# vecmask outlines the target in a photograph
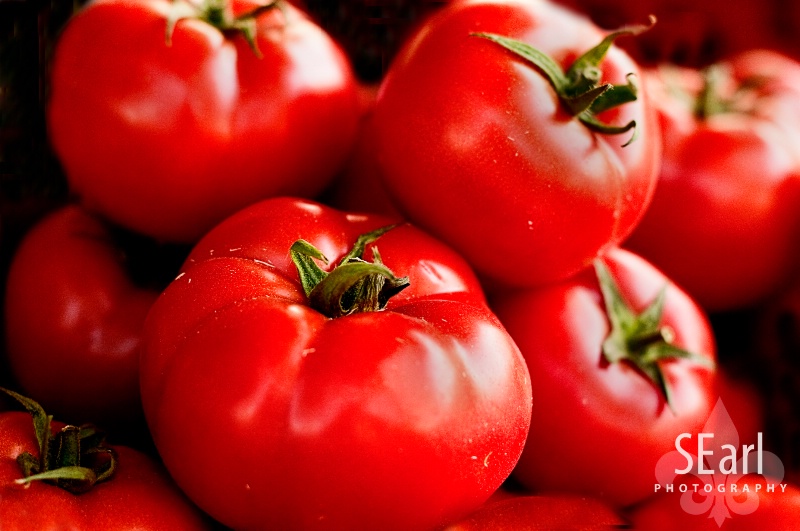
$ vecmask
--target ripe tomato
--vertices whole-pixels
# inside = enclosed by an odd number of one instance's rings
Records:
[[[142,397],[147,420],[160,455],[176,481],[200,507],[231,528],[425,529],[443,525],[475,509],[501,485],[517,461],[530,424],[530,381],[518,349],[486,305],[478,282],[466,263],[447,247],[407,224],[398,225],[375,240],[361,241],[360,253],[347,253],[359,236],[391,223],[386,217],[347,214],[307,201],[279,198],[260,202],[222,222],[196,245],[178,278],[167,288],[148,315],[141,358]],[[318,254],[343,263],[329,273],[313,265]],[[368,302],[372,310],[330,317]],[[309,291],[308,281],[326,279]],[[366,277],[349,277],[357,271],[370,271]]]
[[[254,51],[241,31],[219,29],[201,19],[223,18],[229,25],[245,24],[249,19],[233,19],[257,7],[251,0],[189,2],[100,0],[91,3],[69,22],[56,47],[52,75],[52,91],[48,111],[48,124],[53,146],[64,167],[72,189],[87,206],[136,231],[169,241],[193,242],[224,217],[261,198],[287,193],[309,196],[319,193],[346,159],[355,137],[359,110],[354,77],[342,50],[317,26],[289,4],[269,10],[253,18]],[[170,17],[181,17],[172,29],[168,31]]]
[[[514,475],[522,484],[539,491],[559,491],[583,493],[622,507],[641,500],[653,492],[655,467],[660,457],[674,448],[676,436],[684,432],[695,433],[703,427],[716,400],[715,371],[708,366],[715,357],[714,339],[705,315],[685,293],[670,283],[659,271],[633,254],[615,248],[601,260],[618,289],[613,297],[607,285],[601,289],[596,274],[590,269],[569,280],[537,290],[519,291],[496,297],[493,308],[519,346],[534,380],[531,431]]]
[[[102,424],[112,421],[124,424],[141,417],[138,377],[138,362],[140,341],[146,315],[164,285],[137,284],[129,266],[134,262],[136,252],[114,240],[115,233],[111,226],[76,205],[70,205],[55,211],[43,219],[28,232],[15,253],[7,278],[5,298],[5,324],[8,362],[14,377],[25,392],[60,417],[72,422],[91,422]],[[162,253],[157,256],[147,255],[146,260],[166,262],[167,248],[155,248]]]
[[[664,162],[652,204],[626,245],[655,264],[710,311],[730,310],[755,304],[776,291],[787,279],[797,258],[796,243],[800,233],[800,115],[800,64],[773,52],[752,51],[738,56],[708,72],[705,84],[702,72],[691,70],[669,70],[649,73],[646,86],[656,97],[664,141]]]
[[[381,87],[374,112],[376,152],[388,190],[407,217],[454,247],[484,276],[507,285],[537,285],[567,277],[588,265],[599,251],[627,237],[649,201],[659,160],[658,130],[646,99],[636,93],[634,80],[639,69],[625,53],[612,46],[603,54],[594,49],[589,56],[581,56],[604,40],[604,34],[586,19],[545,1],[499,0],[470,0],[451,3],[433,15],[394,60]],[[568,70],[567,79],[552,81],[539,69],[490,39],[475,37],[474,32],[515,39],[553,58],[545,71]],[[606,95],[623,93],[636,99],[600,113],[590,120],[578,109],[590,104],[583,91],[598,84],[594,74],[617,87]],[[600,123],[624,133],[622,137],[598,132]],[[639,138],[629,142],[634,124]],[[592,113],[600,103],[597,99],[587,110]]]
[[[32,423],[31,415],[16,411],[0,413],[0,519],[3,531],[103,529],[108,531],[125,530],[159,531],[168,529],[193,530],[211,529],[210,524],[176,487],[162,466],[141,452],[125,446],[106,446],[89,427],[68,426],[47,419],[43,410],[38,410]],[[21,467],[22,455],[26,454],[41,468],[42,442],[52,433],[48,446],[55,450],[45,470],[64,473],[57,458],[74,456],[65,448],[68,434],[80,438],[81,448],[79,465],[93,469],[101,480],[95,483],[88,481],[63,480],[56,484],[54,480],[30,479]]]

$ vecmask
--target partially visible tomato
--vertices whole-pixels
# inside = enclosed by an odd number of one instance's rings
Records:
[[[160,464],[144,454],[129,447],[105,445],[92,428],[69,426],[44,418],[44,411],[37,412],[33,422],[30,414],[14,411],[0,413],[0,522],[4,531],[54,530],[63,531],[103,530],[108,531],[157,531],[174,530],[189,531],[211,529],[210,521],[188,501]],[[42,442],[50,438],[48,445],[52,451],[46,470],[52,473],[69,474],[77,466],[83,467],[81,474],[95,474],[96,478],[76,480],[34,479],[21,468],[21,462],[32,463],[34,467],[42,467]],[[77,441],[79,437],[80,448],[68,448],[67,440]],[[37,468],[31,473],[44,473],[45,468]],[[70,463],[72,458],[77,458],[72,465],[61,463],[62,459]],[[72,466],[69,472],[62,467]]]
[[[42,404],[60,418],[77,423],[85,422],[126,424],[141,416],[138,369],[140,341],[146,315],[164,285],[137,283],[131,270],[136,254],[115,239],[115,232],[110,225],[74,204],[52,212],[28,232],[15,253],[6,281],[5,302],[5,328],[7,355],[12,374],[25,393]],[[143,259],[167,267],[171,251],[153,246],[160,254],[150,254]]]
[[[655,466],[662,455],[674,449],[676,437],[682,433],[697,433],[704,425],[716,400],[715,343],[707,318],[700,308],[683,292],[646,261],[626,251],[614,249],[598,261],[596,272],[590,269],[566,281],[536,290],[518,291],[496,297],[492,306],[522,351],[533,380],[533,405],[530,434],[514,475],[524,485],[538,492],[572,492],[597,497],[619,507],[641,501],[653,492]]]
[[[689,531],[749,531],[759,529],[768,529],[776,531],[795,531],[800,525],[800,488],[792,484],[771,482],[772,491],[767,491],[769,482],[763,478],[755,476],[747,476],[724,485],[722,494],[716,489],[709,493],[703,492],[704,483],[697,479],[701,491],[696,494],[691,491],[684,493],[677,491],[658,495],[630,512],[629,517],[634,528],[655,531],[670,531],[678,529]],[[731,486],[735,482],[737,493],[732,493]],[[749,492],[743,493],[744,485],[748,486]]]
[[[650,209],[625,245],[654,263],[710,311],[742,308],[764,300],[786,283],[798,256],[796,243],[800,235],[800,63],[770,51],[749,51],[704,73],[686,69],[666,69],[648,73],[646,86],[657,103],[664,140],[664,158],[657,188]]]
[[[626,521],[609,506],[597,500],[585,497],[565,495],[531,496],[522,495],[489,502],[466,518],[445,528],[445,531],[534,531],[573,530],[596,531],[618,529],[626,525]]]
[[[467,0],[449,4],[434,14],[396,57],[382,85],[374,113],[376,153],[388,191],[407,217],[460,251],[482,276],[502,284],[521,286],[540,285],[568,277],[590,264],[599,251],[619,242],[631,232],[650,200],[659,161],[659,132],[646,96],[636,91],[639,67],[623,52],[603,39],[607,36],[587,19],[546,1],[501,0]],[[494,38],[481,38],[474,33],[517,40],[511,47],[533,47],[528,56],[548,55],[553,61],[541,69],[504,47]],[[616,86],[602,100],[598,93],[606,82]],[[628,103],[606,109],[615,94]],[[550,81],[545,74],[558,71],[564,76]]]
[[[57,44],[52,68],[52,90],[47,115],[50,138],[67,174],[70,186],[86,206],[129,228],[160,239],[192,243],[221,219],[259,199],[280,194],[311,196],[319,193],[345,162],[355,138],[359,112],[355,81],[346,57],[329,36],[291,5],[276,6],[252,18],[234,19],[260,6],[258,2],[246,0],[188,2],[163,0],[99,0],[89,4],[69,22]],[[239,27],[249,23],[254,34],[253,50]],[[221,20],[220,29],[205,20]],[[171,17],[178,19],[170,30]]]
[[[158,451],[170,472],[193,501],[224,524],[237,529],[425,529],[443,525],[475,509],[492,494],[509,475],[520,454],[530,424],[530,378],[516,346],[487,306],[478,281],[466,263],[449,248],[409,224],[399,224],[378,237],[372,232],[390,225],[390,218],[341,212],[311,201],[277,198],[260,202],[232,216],[208,233],[193,249],[180,275],[162,294],[147,318],[141,358],[141,388],[145,413]],[[322,254],[331,264],[320,267]]]

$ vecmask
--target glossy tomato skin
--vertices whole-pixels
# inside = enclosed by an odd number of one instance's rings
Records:
[[[118,458],[118,467],[111,479],[96,484],[87,492],[76,495],[51,484],[35,480],[28,486],[18,485],[13,481],[24,476],[15,458],[25,451],[38,456],[38,447],[30,415],[23,412],[0,412],[0,520],[4,531],[25,531],[33,529],[68,531],[80,531],[90,529],[160,531],[168,529],[195,530],[211,529],[208,519],[193,506],[178,489],[161,466],[145,454],[125,446],[113,446]],[[59,429],[64,425],[53,423],[54,428]]]
[[[453,251],[406,223],[392,229],[373,244],[389,269],[410,277],[410,286],[390,300],[386,310],[330,319],[308,306],[287,249],[300,237],[314,244],[334,263],[347,252],[358,236],[392,222],[384,217],[346,214],[308,201],[280,198],[260,202],[222,222],[196,245],[179,276],[161,296],[148,317],[141,361],[142,395],[146,416],[159,452],[176,481],[196,503],[221,522],[236,529],[351,529],[356,528],[397,529],[436,528],[469,512],[485,501],[510,473],[522,449],[530,419],[530,381],[518,349],[486,305],[474,273]]]
[[[716,400],[715,371],[696,362],[685,360],[664,360],[660,362],[665,379],[671,389],[673,413],[667,405],[660,390],[632,365],[625,362],[609,364],[603,356],[602,345],[610,331],[610,324],[594,271],[588,270],[570,280],[538,290],[521,291],[497,297],[492,306],[522,351],[533,380],[533,410],[530,435],[514,476],[526,486],[540,492],[553,491],[575,492],[598,497],[616,506],[626,506],[643,499],[653,492],[656,463],[662,455],[674,449],[676,437],[683,432],[696,433],[703,427]],[[710,360],[715,359],[715,344],[708,322],[702,310],[680,289],[670,283],[667,288],[662,324],[670,327],[675,335],[673,344]],[[615,248],[602,258],[614,277],[624,298],[637,311],[643,310],[670,281],[640,257]]]
[[[640,137],[625,148],[629,135],[597,135],[565,111],[551,85],[541,73],[492,42],[469,35],[475,31],[494,33],[523,41],[545,52],[566,69],[576,58],[599,43],[605,35],[585,18],[544,1],[469,0],[446,5],[426,23],[395,59],[383,83],[375,109],[376,151],[388,191],[408,218],[459,250],[482,276],[506,285],[539,285],[566,277],[587,266],[599,251],[620,241],[630,233],[650,199],[659,160],[658,130],[645,97],[599,115],[602,121],[620,125],[635,119]],[[601,66],[604,81],[624,85],[628,73],[637,74],[638,68],[625,53],[612,46]]]
[[[774,52],[754,51],[734,57],[725,63],[735,84],[754,77],[762,82],[752,112],[716,114],[704,119],[696,119],[691,108],[670,90],[670,83],[694,96],[702,83],[700,71],[680,70],[647,73],[645,86],[655,94],[664,140],[664,160],[652,204],[639,225],[625,245],[654,263],[698,300],[709,311],[731,310],[756,304],[777,291],[787,280],[797,259],[796,243],[800,232],[800,129],[798,125],[800,118],[800,64]]]
[[[88,422],[103,423],[114,419],[123,423],[141,417],[138,377],[138,354],[145,317],[159,293],[157,289],[136,285],[126,269],[124,252],[113,240],[109,225],[75,204],[53,211],[28,232],[15,253],[7,278],[5,298],[5,320],[8,362],[14,377],[25,392],[60,417],[76,423]]]
[[[292,6],[270,11],[257,18],[257,56],[239,32],[224,33],[197,19],[181,19],[166,43],[167,18],[174,4],[167,0],[100,0],[90,4],[70,21],[56,47],[52,77],[52,92],[48,109],[48,125],[52,144],[63,165],[71,187],[87,206],[134,230],[167,241],[193,242],[227,215],[261,198],[283,194],[310,196],[318,194],[345,161],[355,137],[359,110],[355,81],[344,54],[323,31]],[[230,8],[239,14],[255,7],[255,3],[235,0]]]

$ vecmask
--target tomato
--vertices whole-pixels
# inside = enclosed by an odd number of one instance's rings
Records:
[[[0,519],[4,531],[25,531],[33,529],[73,531],[90,529],[158,531],[168,529],[194,530],[211,529],[209,523],[176,487],[160,464],[137,450],[123,446],[109,446],[94,439],[97,434],[88,427],[67,426],[45,419],[43,409],[34,417],[42,431],[35,430],[30,414],[14,411],[0,413]],[[79,466],[95,468],[100,479],[95,483],[90,481],[62,480],[58,485],[51,480],[33,479],[23,472],[20,463],[24,453],[40,467],[41,443],[51,433],[50,448],[61,448],[60,456],[69,453],[56,443],[67,441],[66,434],[80,435],[84,450],[80,455]],[[64,471],[55,465],[46,469],[53,472]],[[55,456],[47,464],[56,465]]]
[[[355,138],[359,111],[355,81],[345,55],[322,30],[289,4],[270,9],[254,18],[234,18],[230,11],[242,16],[258,6],[249,0],[195,2],[95,0],[70,21],[56,47],[52,73],[52,89],[47,116],[51,142],[65,169],[70,186],[86,206],[135,231],[168,241],[193,242],[227,215],[259,199],[286,193],[311,196],[320,192],[345,161]],[[242,32],[228,26],[245,25],[252,20],[253,50]],[[200,19],[224,18],[223,30]],[[180,18],[168,32],[168,18]]]
[[[797,125],[800,118],[800,64],[773,52],[753,51],[733,58],[709,73],[709,81],[705,84],[699,71],[685,70],[654,73],[647,77],[649,89],[656,93],[664,141],[664,161],[652,205],[626,245],[655,264],[711,311],[727,310],[749,306],[763,300],[786,282],[797,257],[796,242],[800,232],[800,129]]]
[[[25,392],[59,416],[72,422],[116,423],[125,424],[141,416],[138,376],[138,352],[145,317],[163,286],[139,284],[129,268],[137,258],[130,246],[124,246],[115,239],[115,229],[74,204],[57,210],[43,219],[28,232],[15,253],[7,278],[5,297],[5,325],[8,361],[14,377]],[[167,262],[167,248],[155,248],[159,256],[147,255],[146,260]]]
[[[488,503],[463,520],[445,528],[445,531],[549,531],[555,529],[609,530],[624,527],[626,523],[621,516],[605,504],[594,499],[584,497],[564,495],[536,496],[519,495]]]
[[[658,131],[646,97],[636,96],[635,81],[639,69],[626,54],[612,46],[604,54],[594,47],[643,28],[606,35],[586,19],[547,2],[479,0],[450,3],[433,15],[395,58],[381,87],[374,112],[376,153],[388,191],[407,218],[459,250],[482,276],[499,284],[525,286],[538,285],[565,278],[589,265],[598,252],[622,240],[634,228],[652,194],[659,157]],[[542,71],[497,42],[497,37],[517,40],[552,58],[545,71],[568,70],[569,79],[551,81]],[[617,87],[609,92],[636,99],[588,117],[602,102],[595,100],[587,110],[584,89],[596,85],[593,73]],[[555,91],[557,83],[565,92]]]
[[[634,528],[656,531],[666,531],[676,529],[691,531],[716,531],[723,527],[727,531],[746,531],[756,529],[770,529],[778,531],[788,531],[796,529],[800,523],[800,489],[796,485],[784,483],[773,485],[774,491],[767,492],[768,482],[762,477],[748,476],[736,481],[738,494],[728,493],[720,494],[716,491],[712,494],[674,492],[657,496],[633,510],[629,516]],[[699,507],[693,513],[684,509],[684,501],[687,497],[693,500],[692,506]],[[746,483],[751,492],[745,495],[741,492]],[[730,482],[724,489],[730,490]],[[701,507],[708,510],[701,512]]]
[[[495,491],[510,473],[522,449],[530,421],[531,396],[529,377],[519,350],[486,305],[480,286],[467,264],[449,248],[407,224],[399,224],[376,239],[375,230],[392,222],[380,216],[346,214],[313,202],[278,197],[258,203],[230,217],[205,236],[192,251],[180,275],[163,293],[148,316],[141,357],[141,388],[145,413],[157,448],[171,474],[194,502],[222,523],[236,529],[357,529],[410,529],[439,527],[475,509]],[[314,257],[342,263],[332,271],[320,269]],[[366,277],[350,277],[357,271],[370,271]]]
[[[492,306],[523,353],[534,383],[531,431],[514,475],[525,486],[542,492],[555,491],[574,492],[597,497],[616,506],[625,506],[641,500],[653,492],[654,467],[661,456],[674,448],[676,437],[682,433],[696,433],[704,424],[716,400],[715,371],[710,366],[715,358],[714,338],[705,314],[686,294],[640,257],[618,249],[610,250],[597,265],[597,274],[590,269],[566,281],[536,290],[519,290],[496,297]],[[602,270],[608,275],[601,290],[598,277]]]

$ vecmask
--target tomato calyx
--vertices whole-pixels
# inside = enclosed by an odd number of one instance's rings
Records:
[[[722,62],[708,66],[699,71],[701,85],[697,87],[685,81],[680,68],[668,65],[659,66],[659,72],[668,93],[688,109],[698,121],[704,121],[713,116],[730,113],[748,115],[755,114],[760,101],[764,95],[762,92],[768,80],[763,76],[754,75],[738,80],[733,75],[729,67]]]
[[[694,113],[696,118],[701,121],[718,114],[730,113],[751,114],[754,110],[758,97],[757,90],[763,85],[764,81],[761,77],[755,76],[744,79],[737,84],[733,79],[729,70],[722,65],[716,64],[707,67],[702,71],[703,85],[701,90],[694,103]]]
[[[202,20],[226,34],[237,33],[242,35],[256,56],[262,58],[256,42],[256,35],[257,29],[256,20],[259,15],[274,9],[284,10],[283,0],[270,0],[241,15],[233,15],[229,0],[201,0],[199,3],[191,0],[173,0],[172,7],[168,16],[165,34],[167,45],[171,45],[172,37],[177,22],[183,19],[192,18]]]
[[[333,318],[364,312],[379,311],[384,309],[389,299],[410,285],[408,277],[398,277],[382,263],[381,257],[376,246],[371,247],[373,262],[367,262],[363,258],[367,246],[396,226],[395,225],[384,227],[360,236],[348,254],[344,256],[333,270],[327,272],[317,265],[318,260],[328,265],[328,260],[321,251],[305,240],[299,239],[290,247],[290,256],[297,269],[302,286],[311,306],[324,315]]]
[[[602,346],[603,356],[608,363],[628,362],[638,370],[653,383],[663,396],[667,405],[674,414],[670,388],[663,374],[660,361],[671,359],[686,359],[705,366],[713,366],[713,362],[704,356],[688,351],[674,345],[674,331],[668,326],[661,324],[666,292],[666,284],[659,292],[655,299],[640,313],[636,313],[622,296],[617,285],[605,264],[599,259],[594,262],[595,270],[611,327],[611,331]]]
[[[626,76],[627,83],[623,85],[614,85],[610,83],[602,83],[600,65],[609,49],[616,39],[622,36],[634,36],[650,29],[655,24],[656,18],[651,15],[648,25],[626,26],[610,33],[597,45],[582,55],[564,72],[560,65],[548,55],[526,43],[496,34],[479,32],[470,35],[486,39],[499,45],[540,70],[554,89],[567,112],[593,131],[602,134],[615,135],[633,131],[632,137],[622,146],[628,145],[637,138],[636,120],[632,120],[620,127],[599,121],[597,115],[607,110],[637,100],[638,90],[634,74],[630,73]]]
[[[0,387],[0,390],[21,403],[32,417],[39,453],[38,457],[26,451],[18,455],[17,462],[23,473],[23,477],[14,481],[18,484],[28,486],[34,481],[44,481],[55,485],[74,494],[79,494],[89,491],[95,484],[109,479],[115,473],[117,462],[116,453],[112,448],[105,446],[105,434],[90,425],[79,426],[67,425],[53,435],[51,428],[52,416],[46,414],[43,408],[35,401],[13,391]]]

